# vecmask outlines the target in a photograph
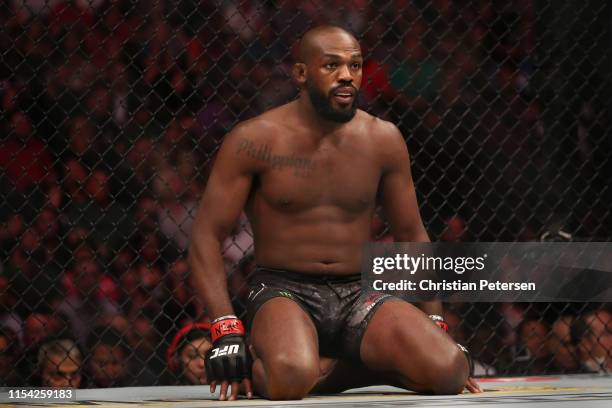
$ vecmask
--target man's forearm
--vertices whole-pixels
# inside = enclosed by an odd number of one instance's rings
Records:
[[[438,301],[428,301],[426,302],[421,302],[415,303],[415,307],[416,306],[426,314],[429,315],[438,315],[442,316],[443,314],[443,307],[442,302]]]
[[[229,315],[234,313],[227,287],[227,277],[224,268],[224,264],[221,252],[221,245],[219,241],[215,239],[209,239],[198,242],[194,241],[191,246],[189,252],[189,257],[192,274],[192,282],[197,293],[202,299],[206,309],[207,315],[212,319],[216,318],[220,316]]]
[[[443,312],[443,307],[442,302],[434,300],[430,301],[416,302],[414,304],[427,315],[438,315],[442,316]],[[407,242],[423,242],[427,243],[431,242],[426,230],[423,227],[411,232],[409,235],[405,237]]]

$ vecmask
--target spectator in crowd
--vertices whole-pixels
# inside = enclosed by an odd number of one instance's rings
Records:
[[[515,357],[516,368],[520,371],[530,375],[545,374],[550,367],[553,358],[550,352],[549,345],[547,342],[547,336],[550,329],[540,316],[535,315],[527,316],[519,325],[517,330],[518,334],[517,354]]]
[[[19,300],[17,295],[11,287],[11,283],[6,276],[0,275],[0,328],[5,328],[14,332],[21,344],[23,322],[21,316],[18,314],[15,306]],[[2,273],[2,267],[0,263],[0,273]]]
[[[59,271],[54,268],[52,254],[45,250],[42,239],[34,225],[25,229],[19,238],[17,246],[13,249],[6,266],[6,275],[14,292],[19,294],[21,301],[16,304],[16,312],[24,316],[42,304],[50,304],[56,301],[60,295],[58,286],[59,280]]]
[[[422,37],[428,27],[421,21],[416,21],[411,24],[409,32],[398,41],[403,41],[403,46],[398,46],[393,49],[393,61],[389,71],[390,85],[401,95],[403,103],[419,111],[424,111],[440,93],[441,83],[441,67],[434,54],[428,51],[423,42]]]
[[[82,162],[77,159],[68,159],[63,164],[62,169],[63,173],[62,184],[62,189],[65,196],[63,208],[65,209],[68,205],[79,205],[84,203],[89,199],[85,189],[85,184],[88,176],[88,172]],[[70,224],[67,221],[66,224]]]
[[[157,234],[159,229],[158,210],[158,204],[155,198],[147,194],[143,194],[138,199],[132,211],[135,227],[135,229],[131,238],[132,242],[130,246],[133,250],[134,255],[140,256],[140,252],[145,237],[149,234]]]
[[[23,334],[23,342],[25,351],[37,349],[43,340],[54,334],[56,335],[66,330],[67,326],[61,315],[48,307],[42,306],[33,311],[24,321]]]
[[[572,333],[578,346],[581,364],[584,369],[589,372],[608,373],[612,372],[612,313],[605,309],[600,309],[586,314],[576,321],[575,326],[572,327]]]
[[[458,215],[454,215],[448,219],[446,223],[446,227],[440,239],[447,242],[464,242],[469,241],[468,236],[469,238],[466,222],[462,217]]]
[[[197,205],[197,201],[188,195],[188,190],[184,180],[180,176],[172,167],[168,166],[160,170],[155,181],[155,191],[160,199],[160,204],[158,212],[159,226],[162,233],[169,239],[173,241],[180,250],[186,250],[190,241],[191,231]]]
[[[461,317],[460,312],[447,308],[444,312],[444,318],[449,326],[449,333],[457,343],[464,345],[464,344],[468,344],[468,337],[466,333],[467,328]],[[496,374],[496,369],[492,366],[481,362],[478,355],[473,355],[474,371],[474,376],[490,376]]]
[[[88,380],[87,388],[97,388],[154,385],[157,380],[157,376],[145,367],[136,367],[130,362],[129,358],[131,351],[125,337],[113,329],[108,327],[98,326],[88,336],[87,344],[88,354],[86,360],[86,369]]]
[[[0,387],[7,386],[16,386],[23,385],[24,383],[17,368],[18,366],[18,360],[21,356],[21,348],[19,344],[19,340],[17,334],[9,328],[0,326]]]
[[[268,61],[265,63],[258,64],[251,74],[255,77],[252,81],[257,84],[258,91],[257,106],[258,111],[262,112],[286,103],[295,98],[296,90],[286,78],[282,70],[275,66],[273,62]],[[275,43],[279,42],[277,36],[270,39]]]
[[[74,198],[75,202],[80,203],[91,200],[94,192],[90,191],[92,186],[87,186],[88,178],[98,170],[112,169],[104,183],[100,183],[102,187],[112,190],[114,201],[131,202],[133,197],[127,190],[138,191],[142,186],[133,180],[133,173],[128,164],[118,152],[111,148],[110,140],[104,140],[104,136],[111,139],[117,131],[112,127],[106,126],[107,132],[106,136],[101,134],[93,117],[78,113],[71,116],[64,127],[65,138],[59,138],[54,142],[56,154],[75,173],[70,177],[76,177],[86,188],[82,190],[82,194]],[[74,160],[81,165],[83,169],[75,169]],[[98,173],[97,177],[99,182],[101,177]]]
[[[239,264],[228,270],[228,290],[230,294],[234,311],[239,315],[246,313],[245,305],[247,304],[249,293],[249,287],[248,282],[252,273],[255,271],[256,266],[253,254],[249,254],[242,259]]]
[[[131,268],[137,261],[137,255],[135,254],[133,249],[128,246],[126,246],[118,250],[118,252],[111,254],[110,257],[109,273],[114,281],[118,282],[122,274]]]
[[[198,320],[202,320],[206,318],[200,299],[195,295],[190,280],[190,267],[185,257],[181,257],[175,262],[168,266],[165,276],[165,286],[171,295],[167,301],[163,304],[163,316],[168,318],[157,319],[159,330],[168,330],[161,334],[167,336],[174,331],[176,327],[181,327],[189,321]]]
[[[94,9],[103,1],[99,0],[95,0],[88,2],[69,0],[59,0],[47,5],[39,11],[48,13],[49,27],[50,31],[55,35],[59,35],[65,28],[75,25],[91,27],[93,23],[93,15]]]
[[[74,340],[67,338],[47,339],[40,347],[38,351],[38,365],[40,381],[40,386],[45,387],[61,388],[63,387],[80,388],[82,379],[81,372],[83,357],[81,351]]]
[[[223,257],[225,262],[226,272],[229,273],[235,269],[241,261],[244,258],[252,254],[254,250],[253,233],[250,225],[246,216],[246,214],[242,213],[233,230],[225,240],[223,244]]]
[[[82,201],[71,200],[64,212],[67,225],[72,228],[81,227],[90,231],[89,237],[99,244],[98,250],[107,256],[121,248],[129,237],[134,228],[133,222],[128,211],[120,203],[113,199],[111,192],[108,172],[99,167],[89,173],[85,182],[85,193]]]
[[[147,370],[158,375],[158,381],[162,384],[169,383],[170,379],[166,370],[167,368],[163,356],[164,343],[162,341],[162,334],[155,325],[155,320],[158,315],[156,310],[145,309],[136,315],[131,317],[127,340],[131,349],[130,364],[136,367],[146,367]]]
[[[451,310],[461,315],[462,325],[465,329],[466,342],[468,350],[478,350],[473,353],[476,360],[481,362],[487,370],[490,366],[499,374],[509,371],[513,364],[513,349],[515,343],[508,340],[515,331],[503,314],[499,304],[494,307],[490,304],[484,303],[455,303],[450,305]]]
[[[149,185],[154,178],[157,166],[161,163],[160,155],[153,138],[147,134],[138,138],[124,156],[124,161],[126,165],[133,174],[134,183],[148,190]]]
[[[80,344],[84,345],[88,334],[93,327],[97,316],[104,314],[116,314],[118,310],[116,303],[118,292],[114,283],[101,269],[101,266],[91,249],[86,247],[81,247],[79,251],[75,252],[75,257],[83,257],[75,259],[73,266],[65,275],[65,284],[68,295],[57,308],[68,317],[72,330]]]
[[[137,254],[138,259],[136,261],[134,267],[139,263],[144,263],[151,265],[160,263],[167,264],[174,262],[180,256],[180,250],[175,246],[174,241],[167,239],[157,228],[152,231],[139,231],[132,236],[131,242],[131,246]]]
[[[188,261],[184,258],[180,258],[168,266],[168,269],[165,275],[166,286],[178,304],[181,309],[186,306],[194,295],[189,285],[189,281],[190,269]]]
[[[86,166],[90,168],[95,165],[95,161],[100,157],[95,157],[97,149],[96,138],[96,129],[93,123],[84,114],[77,114],[70,118],[67,122],[65,126],[66,139],[61,141],[64,143],[57,142],[57,150],[56,155],[60,157],[65,161],[72,159],[81,160]]]
[[[41,249],[46,254],[45,259],[49,261],[45,266],[45,273],[58,276],[63,268],[70,263],[70,254],[66,247],[62,244],[62,238],[67,232],[60,220],[60,214],[57,208],[51,205],[45,205],[38,213],[34,221],[34,227],[41,241]]]
[[[576,346],[573,341],[571,334],[571,328],[574,323],[574,317],[570,315],[566,315],[560,317],[553,325],[550,335],[548,337],[548,346],[552,355],[554,356],[554,363],[556,371],[567,372],[577,372],[580,368],[579,360]]]
[[[155,311],[154,313],[161,314],[164,306],[168,303],[175,303],[175,299],[171,298],[163,280],[162,267],[162,262],[149,263],[145,261],[141,261],[122,274],[120,279],[122,296],[121,304],[129,320],[138,315],[144,310],[147,309]],[[168,316],[162,316],[160,319],[171,318]]]
[[[105,148],[111,145],[114,141],[118,132],[118,128],[112,117],[112,112],[113,108],[111,91],[109,85],[101,82],[97,82],[89,87],[86,102],[88,119],[93,127],[97,131],[95,135],[97,144],[101,145],[100,147]],[[101,152],[105,150],[98,150]]]
[[[11,114],[9,128],[5,130],[9,137],[0,141],[0,169],[4,171],[0,174],[8,179],[0,184],[7,184],[11,190],[15,189],[21,192],[26,192],[35,186],[43,184],[50,185],[54,183],[56,179],[52,157],[41,140],[35,136],[29,117],[20,110]]]
[[[210,336],[210,325],[207,323],[196,323],[186,325],[176,334],[166,352],[166,357],[169,368],[178,376],[179,384],[188,385],[195,385],[208,384],[208,380],[205,365],[205,355],[212,347],[212,342]]]
[[[15,212],[11,212],[3,216],[0,222],[0,247],[2,259],[8,259],[9,255],[12,253],[14,248],[17,247],[20,238],[25,228],[23,215]]]
[[[43,344],[46,339],[52,336],[57,336],[65,334],[69,334],[68,325],[63,316],[48,305],[37,308],[24,319],[23,328],[23,344],[22,357],[18,363],[17,369],[22,373],[25,381],[29,384],[37,380],[31,376],[38,372],[38,353],[39,347]]]
[[[95,327],[108,327],[114,330],[123,336],[128,337],[132,329],[130,323],[129,319],[122,313],[117,313],[115,314],[106,314],[101,316],[97,321]]]
[[[141,105],[136,110],[128,120],[127,124],[120,130],[120,134],[117,142],[115,146],[119,153],[123,154],[127,152],[128,155],[136,148],[135,145],[141,140],[157,140],[163,132],[163,129],[159,123],[147,108]]]

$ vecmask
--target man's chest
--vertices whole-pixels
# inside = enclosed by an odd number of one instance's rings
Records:
[[[262,159],[268,162],[266,169],[257,177],[257,192],[270,206],[289,211],[300,211],[322,206],[338,207],[346,211],[360,211],[374,204],[381,174],[381,170],[374,154],[361,146],[324,147],[317,149],[298,149],[285,146],[285,148],[270,149],[262,154]]]

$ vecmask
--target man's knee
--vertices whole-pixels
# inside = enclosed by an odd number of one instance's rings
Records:
[[[429,381],[428,387],[432,393],[442,395],[449,395],[461,393],[463,390],[469,375],[469,364],[465,355],[458,347],[454,347],[445,352],[432,358],[431,366],[429,367],[427,376]]]
[[[283,353],[279,353],[272,358],[264,363],[266,380],[266,397],[272,400],[294,400],[301,399],[309,393],[319,379],[320,373],[318,358],[310,358],[306,356],[293,356]]]

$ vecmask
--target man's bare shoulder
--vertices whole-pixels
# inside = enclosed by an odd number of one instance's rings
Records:
[[[287,125],[288,119],[293,113],[292,102],[269,110],[255,117],[237,124],[228,136],[237,139],[247,138],[254,142],[269,143],[273,141],[276,135],[280,134]]]
[[[287,105],[283,105],[250,119],[239,123],[225,136],[221,150],[220,156],[226,161],[231,162],[233,167],[238,167],[244,171],[254,173],[265,170],[268,164],[267,159],[276,146],[280,136],[284,134],[290,118]]]
[[[401,132],[396,125],[391,122],[387,121],[359,109],[357,118],[367,133],[369,138],[375,146],[379,146],[383,150],[392,151],[401,146],[405,146],[405,140]]]

